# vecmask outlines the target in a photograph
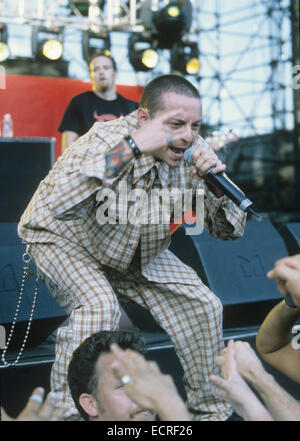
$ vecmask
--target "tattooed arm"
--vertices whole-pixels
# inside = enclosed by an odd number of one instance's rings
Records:
[[[114,147],[108,152],[107,152],[105,156],[106,165],[105,178],[111,178],[117,176],[124,167],[133,157],[133,152],[127,143],[124,138],[121,142]]]

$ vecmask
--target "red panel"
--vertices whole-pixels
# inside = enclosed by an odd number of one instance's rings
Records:
[[[2,120],[4,113],[10,113],[14,121],[14,137],[56,137],[56,159],[61,153],[61,135],[57,130],[65,110],[71,98],[77,94],[91,89],[91,84],[80,80],[65,78],[60,78],[14,75],[7,75],[5,79],[5,89],[0,89],[0,119]],[[143,88],[136,86],[117,85],[117,91],[127,98],[135,101],[139,101]],[[178,225],[171,225],[171,232],[175,231]]]
[[[2,121],[4,113],[11,113],[14,124],[14,136],[19,137],[56,137],[56,158],[61,154],[61,135],[57,130],[65,110],[71,98],[77,94],[91,89],[91,84],[80,80],[65,78],[60,78],[14,75],[6,75],[5,82],[5,89],[0,89],[0,117]],[[143,88],[135,86],[117,85],[117,89],[119,93],[132,100],[139,101]]]

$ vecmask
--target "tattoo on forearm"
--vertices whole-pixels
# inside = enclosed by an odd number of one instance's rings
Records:
[[[126,161],[124,155],[125,147],[122,141],[120,143],[110,150],[105,156],[106,165],[106,169],[105,176],[108,178],[114,177],[118,175],[121,169],[126,165],[128,161]]]

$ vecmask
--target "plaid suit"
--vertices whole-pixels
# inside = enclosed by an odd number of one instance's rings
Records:
[[[124,296],[149,309],[161,326],[169,333],[185,371],[185,382],[189,405],[198,414],[197,419],[224,420],[232,413],[227,403],[214,397],[208,376],[218,371],[212,359],[222,350],[222,304],[201,281],[195,272],[167,250],[170,243],[170,223],[139,222],[135,224],[118,222],[128,209],[126,197],[122,197],[120,183],[126,183],[126,192],[142,191],[149,196],[152,190],[179,189],[203,190],[204,194],[204,216],[205,226],[213,236],[223,240],[236,239],[243,234],[245,215],[225,196],[218,198],[209,190],[202,179],[191,175],[190,168],[183,160],[177,168],[171,168],[165,163],[158,162],[151,154],[130,161],[116,178],[105,179],[105,153],[137,128],[136,111],[129,115],[113,121],[95,124],[89,132],[80,138],[60,157],[47,177],[42,181],[22,217],[19,226],[19,234],[30,246],[31,253],[39,269],[41,278],[47,283],[53,296],[70,315],[69,325],[58,330],[56,356],[51,376],[51,388],[61,395],[61,403],[68,406],[68,416],[76,413],[67,389],[66,378],[67,368],[72,352],[86,337],[100,330],[117,329],[120,313],[117,297]],[[99,224],[100,196],[102,190],[112,191],[119,198],[113,212],[115,216],[111,223]],[[150,213],[159,215],[159,208],[149,198]],[[204,143],[200,135],[195,142]]]

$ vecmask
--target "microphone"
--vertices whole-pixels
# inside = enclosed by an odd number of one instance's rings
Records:
[[[213,167],[209,168],[202,177],[204,181],[210,184],[220,190],[241,209],[245,212],[248,211],[252,213],[258,220],[262,220],[261,216],[256,213],[251,206],[254,203],[249,199],[223,174],[216,174],[211,171],[215,168]],[[195,147],[191,147],[184,152],[184,158],[188,164],[193,165],[194,163],[192,156],[194,151]]]

